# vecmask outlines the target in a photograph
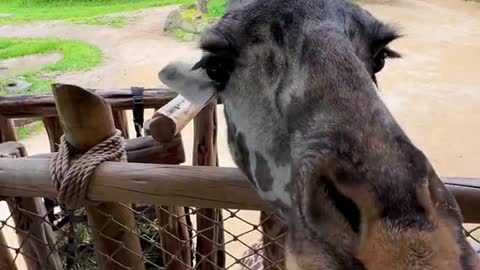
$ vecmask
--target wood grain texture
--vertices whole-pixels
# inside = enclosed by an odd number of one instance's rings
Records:
[[[224,238],[222,210],[218,208],[201,208],[196,210],[197,216],[197,230],[200,232],[197,237],[197,244],[196,248],[197,254],[197,263],[196,268],[202,270],[208,270],[221,269],[225,267]],[[217,140],[217,129],[216,102],[212,102],[206,106],[201,111],[194,119],[194,134],[193,157],[193,165],[202,166],[218,166]]]
[[[120,202],[171,205],[179,205],[204,208],[222,208],[271,211],[270,207],[258,196],[244,175],[236,168],[150,164],[105,162],[94,172],[87,197],[92,200],[110,202]],[[56,197],[56,191],[50,180],[49,169],[49,160],[42,158],[22,158],[18,159],[0,159],[0,196],[49,197]],[[480,178],[462,178],[462,185],[458,186],[458,178],[444,177],[443,181],[459,202],[463,212],[466,207],[459,198],[467,192],[471,198],[468,207],[474,207],[480,210]],[[464,214],[466,223],[480,223],[480,213],[472,211]]]
[[[41,119],[43,123],[49,139],[50,148],[50,152],[54,152],[58,151],[58,147],[60,142],[60,139],[63,134],[63,129],[60,122],[59,118],[55,116],[51,116],[53,117],[46,117]]]
[[[214,208],[250,209],[254,210],[267,209],[266,205],[258,196],[242,173],[237,168],[224,168],[199,166],[169,165],[105,162],[96,169],[89,186],[88,198],[95,201],[116,202],[124,202],[167,205],[179,205],[195,207]],[[49,159],[23,158],[21,159],[0,159],[0,195],[22,196],[56,197],[56,191],[50,180],[49,167]]]
[[[129,139],[130,137],[129,132],[129,128],[127,115],[125,110],[116,110],[114,111],[113,112],[114,124],[116,128],[122,132],[122,135],[125,139]]]
[[[2,231],[0,231],[0,269],[5,270],[18,270],[17,266],[16,266],[14,258],[11,252],[12,250],[8,248],[8,244],[4,235]]]
[[[56,116],[57,114],[54,98],[52,94],[48,94],[46,95],[26,96],[0,97],[0,114],[8,118],[20,118],[43,117]],[[129,110],[133,109],[132,93],[130,89],[116,89],[112,90],[92,90],[99,96],[105,99],[111,106],[113,110]],[[158,88],[144,89],[144,108],[159,108],[166,104],[176,96],[177,94],[168,89]]]
[[[92,228],[95,249],[98,264],[100,269],[127,269],[144,270],[145,266],[142,258],[143,254],[138,236],[134,233],[136,229],[136,222],[130,205],[123,205],[116,203],[102,203],[96,206],[85,206],[89,223]],[[83,153],[116,133],[111,107],[106,101],[90,91],[71,85],[54,84],[53,89],[55,101],[64,132],[66,140],[76,151]]]
[[[16,130],[14,126],[13,120],[10,119],[2,115],[0,115],[0,143],[10,141],[17,141],[17,137]]]
[[[32,270],[46,268],[54,270],[58,270],[63,269],[59,253],[49,248],[55,244],[55,237],[51,225],[44,222],[42,218],[47,215],[47,209],[40,198],[30,197],[12,197],[7,200],[7,204],[14,220],[16,228],[16,233],[21,244],[20,251],[25,260],[26,266],[28,270]],[[0,152],[6,153],[12,157],[19,158],[27,156],[27,152],[21,143],[11,141],[0,144]]]
[[[164,106],[159,109],[154,113],[153,117],[145,122],[145,127],[144,127],[146,134],[150,135],[158,141],[161,142],[168,142],[172,140],[174,136],[178,135],[181,131],[203,108],[192,104],[183,97],[179,95]]]

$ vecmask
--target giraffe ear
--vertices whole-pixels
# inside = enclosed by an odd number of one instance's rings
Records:
[[[213,98],[217,96],[217,92],[215,86],[215,82],[209,78],[204,69],[192,69],[192,65],[180,62],[174,62],[169,64],[160,71],[158,75],[160,80],[174,91],[182,95],[190,102],[195,105],[204,106]]]

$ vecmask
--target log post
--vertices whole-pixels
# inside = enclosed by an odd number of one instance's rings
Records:
[[[191,264],[192,261],[191,256],[191,249],[190,245],[189,232],[186,226],[185,211],[184,207],[174,206],[156,206],[156,214],[158,221],[158,225],[161,229],[161,241],[163,262],[166,270],[183,270],[192,269]]]
[[[54,117],[46,117],[41,119],[43,123],[49,139],[50,148],[50,152],[57,152],[60,141],[60,139],[63,134],[63,130],[58,117],[52,116]]]
[[[0,144],[1,142],[14,141],[18,141],[17,137],[16,130],[14,126],[13,120],[12,120],[1,115],[0,116]]]
[[[11,250],[8,245],[8,244],[4,235],[4,232],[0,231],[0,269],[5,270],[16,270],[18,269],[15,263],[15,259],[12,255]]]
[[[197,230],[203,233],[198,233],[197,242],[197,269],[204,270],[217,269],[221,269],[225,267],[223,231],[223,221],[221,209],[197,209]],[[216,108],[215,100],[205,107],[197,116],[194,121],[194,130],[193,165],[204,166],[218,166],[217,151],[217,131]]]
[[[60,144],[60,139],[63,134],[63,130],[58,116],[52,116],[48,117],[41,118],[48,136],[50,148],[50,152],[57,152]],[[53,210],[57,205],[56,201],[50,198],[44,198],[44,202],[48,217],[49,221],[53,224],[55,217]]]
[[[53,231],[50,225],[44,222],[43,217],[47,215],[47,211],[40,198],[24,197],[25,198],[17,197],[6,200],[16,227],[16,232],[21,245],[20,249],[22,254],[25,259],[27,267],[32,270],[45,268],[58,270],[62,269],[61,260],[58,253],[52,249],[56,241]],[[16,142],[8,142],[0,144],[0,153],[4,153],[15,158],[26,157],[27,153],[23,145]]]
[[[184,270],[192,268],[191,240],[190,237],[187,218],[185,214],[185,208],[177,206],[168,206],[154,205],[158,226],[163,229],[159,231],[162,249],[162,258],[166,270]],[[181,137],[179,134],[170,142],[165,142],[161,143],[155,140],[150,136],[131,139],[127,141],[127,154],[129,162],[167,164],[179,164],[185,162],[185,155]]]
[[[127,115],[125,110],[114,110],[113,113],[114,123],[116,128],[122,132],[122,136],[126,139],[130,138],[129,137],[129,128]]]
[[[156,206],[156,212],[158,224],[162,229],[161,234],[162,255],[166,270],[180,270],[192,268],[192,257],[193,257],[191,236],[192,236],[190,217],[186,214],[190,212],[187,207],[175,206]],[[153,118],[146,121],[144,125],[145,134],[154,139],[159,143],[167,145],[179,138],[181,138],[180,133],[183,128],[200,112],[201,108],[193,105],[182,96],[178,96],[165,105],[154,112]]]
[[[142,252],[139,239],[135,233],[137,229],[133,213],[129,209],[132,205],[123,206],[117,203],[102,203],[97,206],[87,206],[86,209],[89,223],[93,231],[94,243],[99,269],[130,269],[141,270],[145,269],[142,257]],[[75,86],[54,84],[53,91],[59,116],[65,135],[66,141],[77,151],[84,153],[97,144],[112,136],[115,132],[114,122],[111,108],[105,100],[91,92]]]

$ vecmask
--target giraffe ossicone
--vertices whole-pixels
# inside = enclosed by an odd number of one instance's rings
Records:
[[[212,81],[203,69],[192,69],[193,65],[182,62],[172,62],[162,69],[158,74],[159,80],[169,87],[174,91],[186,98],[189,102],[195,105],[202,106],[206,105],[213,99],[217,97],[217,93]]]

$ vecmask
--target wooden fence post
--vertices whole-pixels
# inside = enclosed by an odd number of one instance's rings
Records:
[[[115,110],[114,112],[113,110],[113,115],[115,127],[122,132],[122,136],[126,139],[129,139],[129,128],[127,115],[125,110]]]
[[[223,229],[222,209],[197,209],[197,230],[203,232],[198,234],[197,241],[197,265],[196,269],[204,270],[217,269],[221,269],[225,267],[225,263]],[[202,166],[218,166],[217,143],[217,131],[216,104],[215,100],[205,107],[197,116],[194,121],[194,132],[193,165]]]
[[[0,231],[0,269],[5,270],[16,270],[18,269],[15,263],[14,257],[13,257],[11,253],[11,249],[9,248],[8,244],[4,235],[4,232]]]
[[[28,270],[41,269],[42,265],[39,262],[45,262],[50,269],[62,269],[61,261],[57,252],[50,250],[49,245],[53,245],[55,238],[51,226],[43,222],[42,218],[48,213],[40,198],[23,198],[17,197],[9,199],[7,202],[17,229],[16,234],[21,245],[20,249],[22,254],[25,259]],[[12,120],[0,115],[0,143],[17,141],[16,131]],[[27,157],[27,152],[23,144],[12,145],[17,148],[15,157]]]
[[[45,129],[48,135],[50,147],[50,152],[57,152],[60,141],[60,139],[63,134],[63,130],[58,117],[44,117],[46,118],[42,118],[42,123],[43,122]]]
[[[15,128],[12,120],[0,115],[0,142],[15,141],[17,141],[17,136]]]
[[[145,270],[139,238],[135,233],[137,230],[134,215],[129,209],[131,205],[123,206],[117,203],[102,203],[97,206],[87,206],[86,209],[89,223],[93,229],[94,243],[99,269],[130,269]],[[97,144],[112,136],[115,132],[114,121],[110,105],[103,99],[91,92],[75,86],[54,84],[53,91],[60,120],[68,143],[79,152],[85,152]]]

